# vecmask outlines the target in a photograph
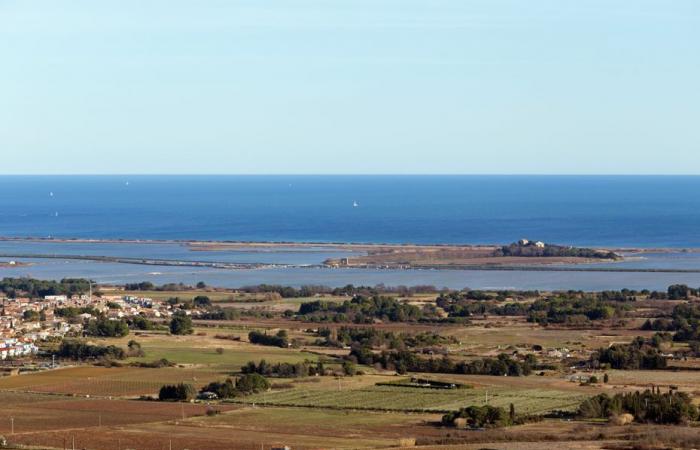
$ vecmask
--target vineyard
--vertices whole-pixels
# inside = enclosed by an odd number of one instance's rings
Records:
[[[483,405],[488,401],[490,405],[507,407],[513,402],[521,413],[541,413],[553,410],[564,410],[576,408],[584,396],[573,395],[569,392],[543,389],[517,390],[502,388],[491,390],[478,389],[462,390],[450,390],[420,389],[403,387],[374,386],[357,389],[339,390],[325,390],[302,388],[276,392],[257,394],[235,402],[263,405],[313,407],[319,407],[337,409],[348,409],[390,411],[445,412],[471,405]]]

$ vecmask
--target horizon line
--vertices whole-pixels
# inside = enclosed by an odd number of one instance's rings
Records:
[[[336,172],[320,173],[284,173],[280,172],[270,173],[204,173],[200,172],[154,173],[143,172],[131,173],[84,173],[0,173],[0,177],[17,177],[50,176],[62,177],[75,176],[159,176],[210,176],[214,177],[233,176],[354,176],[414,176],[497,176],[501,177],[512,176],[522,176],[583,177],[641,177],[645,176],[672,177],[691,177],[700,176],[700,173],[452,173],[448,172],[420,173],[340,173]]]

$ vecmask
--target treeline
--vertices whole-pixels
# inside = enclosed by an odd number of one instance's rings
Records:
[[[593,367],[598,368],[609,367],[613,369],[628,370],[644,370],[663,369],[667,367],[667,362],[660,349],[660,342],[659,338],[647,341],[642,337],[637,337],[629,344],[614,344],[607,348],[601,348],[591,356],[590,363]]]
[[[98,317],[97,319],[89,320],[85,326],[84,329],[85,334],[89,336],[102,337],[123,337],[129,335],[129,326],[125,320],[113,320],[102,317]]]
[[[502,427],[515,424],[517,421],[513,404],[511,404],[509,412],[506,412],[504,408],[489,405],[479,406],[470,406],[447,414],[443,416],[441,421],[444,426],[468,426],[472,428],[497,427]]]
[[[70,306],[68,307],[54,308],[54,315],[60,317],[69,319],[74,318],[82,314],[89,314],[95,316],[101,315],[99,314],[101,313],[92,307],[74,307]]]
[[[271,311],[263,311],[255,309],[243,309],[232,307],[227,307],[211,306],[202,311],[197,317],[203,320],[236,320],[242,317],[265,318],[271,318],[275,316]],[[291,315],[293,315],[293,311],[291,311]]]
[[[237,290],[248,293],[277,293],[283,298],[295,298],[312,297],[318,295],[349,296],[351,297],[358,295],[371,296],[385,294],[394,294],[402,296],[409,296],[422,293],[432,293],[440,291],[433,285],[399,286],[392,287],[381,284],[373,286],[356,286],[352,284],[336,288],[320,285],[307,285],[296,288],[290,286],[261,284],[252,286],[245,286]]]
[[[271,364],[262,359],[257,365],[254,361],[250,361],[240,369],[243,374],[251,374],[256,373],[268,377],[295,378],[320,375],[325,375],[326,369],[322,360],[315,363],[307,361],[296,363],[281,363]]]
[[[533,242],[528,242],[527,244],[515,243],[503,246],[494,252],[494,256],[542,257],[575,257],[601,259],[620,259],[621,257],[614,252],[588,248],[582,248],[549,244],[543,246],[538,246]]]
[[[527,316],[527,321],[545,325],[551,323],[574,325],[582,325],[592,321],[608,319],[619,317],[632,308],[622,300],[604,300],[596,296],[585,296],[583,297],[556,297],[544,299],[538,299],[529,306]]]
[[[653,300],[688,300],[699,295],[700,289],[688,287],[687,285],[682,284],[670,285],[665,292],[661,291],[654,291],[648,292],[649,298]]]
[[[410,372],[486,375],[503,376],[522,376],[531,374],[538,363],[534,355],[528,355],[521,361],[513,358],[507,354],[501,354],[496,358],[484,358],[471,361],[462,361],[456,362],[446,357],[425,359],[409,351],[384,351],[378,354],[367,347],[356,346],[352,349],[348,358],[354,362],[365,365],[376,366],[389,370],[394,370],[401,375]]]
[[[590,294],[576,291],[558,293],[544,298],[539,298],[533,302],[506,301],[506,299],[520,299],[536,297],[540,294],[533,292],[525,292],[506,297],[502,294],[494,294],[478,291],[447,292],[442,294],[436,299],[436,305],[444,310],[451,317],[466,317],[489,314],[503,316],[526,316],[528,321],[545,325],[551,323],[560,323],[572,325],[586,324],[591,321],[606,319],[623,316],[631,307],[629,303],[635,300],[637,292],[633,291],[607,291]]]
[[[91,345],[79,340],[63,340],[57,352],[57,356],[67,358],[79,360],[104,358],[109,359],[124,359],[126,355],[125,351],[121,348],[111,345],[107,346],[97,345]]]
[[[154,283],[147,281],[136,283],[128,283],[124,285],[124,290],[129,291],[183,291],[195,289],[202,289],[206,288],[206,284],[204,282],[200,282],[193,286],[182,283],[168,283],[161,285],[155,285]]]
[[[647,320],[642,326],[642,330],[650,330],[670,332],[676,332],[673,336],[673,341],[684,342],[700,341],[700,302],[693,302],[676,305],[674,308],[670,318],[660,318],[653,320]]]
[[[65,295],[69,296],[76,295],[80,295],[89,292],[90,286],[89,280],[81,279],[65,278],[59,281],[47,280],[40,280],[24,277],[22,278],[3,278],[0,282],[0,292],[4,293],[8,298],[14,298],[22,296],[32,298],[41,298],[51,295]]]
[[[445,337],[433,332],[422,332],[413,334],[407,333],[395,333],[391,331],[386,331],[374,328],[365,327],[361,328],[355,327],[342,327],[338,328],[319,328],[317,335],[326,339],[317,344],[334,347],[342,347],[355,345],[359,345],[363,347],[380,348],[386,348],[398,350],[408,348],[427,347],[452,344],[457,343],[456,337]]]
[[[275,335],[269,335],[265,333],[253,330],[248,334],[249,342],[255,344],[285,348],[289,346],[289,341],[288,336],[286,330],[279,330]]]
[[[579,415],[584,418],[608,418],[624,414],[631,414],[635,421],[645,423],[668,424],[681,424],[698,419],[698,409],[692,402],[691,397],[685,393],[674,391],[662,394],[659,388],[640,392],[616,394],[612,397],[606,394],[601,394],[583,401],[579,407]]]
[[[328,321],[335,322],[372,323],[376,318],[384,321],[401,322],[417,321],[427,318],[422,309],[414,305],[403,303],[392,297],[378,295],[369,297],[361,295],[357,295],[350,300],[339,303],[320,301],[306,302],[301,304],[298,313],[303,319],[318,322]]]
[[[236,379],[235,383],[230,377],[223,382],[213,382],[202,388],[200,394],[212,393],[218,398],[222,399],[231,398],[248,395],[269,390],[270,388],[270,383],[265,377],[257,373],[247,373]]]

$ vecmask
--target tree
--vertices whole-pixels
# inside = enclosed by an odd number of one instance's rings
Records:
[[[145,354],[141,347],[140,343],[134,340],[130,340],[128,343],[128,356],[133,357],[141,357],[145,356]]]
[[[192,334],[193,330],[193,326],[191,318],[185,315],[180,314],[174,316],[171,321],[169,325],[170,333],[176,335],[181,335]]]
[[[23,320],[28,321],[38,321],[40,317],[39,313],[37,311],[29,310],[25,310],[23,314]]]
[[[236,381],[236,387],[237,391],[244,395],[265,391],[269,389],[270,385],[267,379],[262,375],[255,373],[250,373],[239,377]]]
[[[509,416],[503,408],[487,405],[483,406],[470,406],[448,414],[442,417],[442,424],[454,427],[456,419],[465,419],[468,424],[473,427],[497,427],[509,425],[512,423]]]
[[[193,302],[195,307],[207,307],[212,305],[212,303],[209,297],[207,296],[200,296],[202,295],[194,297]]]
[[[355,364],[352,362],[347,360],[345,361],[344,361],[342,366],[344,374],[348,376],[354,376],[357,372]]]
[[[164,401],[188,401],[194,398],[196,392],[194,388],[191,384],[180,383],[176,385],[166,385],[162,386],[159,392],[159,400]]]
[[[205,282],[201,281],[197,283],[196,286],[197,289],[202,289],[206,288],[206,286]]]
[[[123,337],[129,334],[128,324],[123,320],[112,320],[102,317],[95,320],[90,321],[85,329],[86,334],[91,336],[106,337]]]
[[[235,397],[238,392],[232,380],[229,378],[222,382],[213,382],[203,388],[202,388],[201,392],[212,392],[216,394],[218,398],[222,399]]]
[[[92,359],[99,358],[120,359],[124,359],[126,355],[123,349],[112,345],[108,346],[103,346],[91,345],[81,341],[75,340],[63,340],[57,352],[57,356],[74,359]]]
[[[249,339],[250,343],[271,346],[275,346],[285,348],[289,345],[287,333],[285,330],[281,330],[274,335],[268,335],[258,331],[254,330],[249,333]]]

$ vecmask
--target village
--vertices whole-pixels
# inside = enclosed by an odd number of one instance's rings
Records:
[[[0,297],[2,308],[0,312],[0,361],[15,360],[22,357],[36,355],[39,351],[39,343],[43,341],[59,341],[66,337],[82,337],[84,333],[84,323],[96,318],[96,313],[110,320],[119,321],[126,318],[139,316],[151,319],[169,318],[173,315],[172,306],[156,302],[149,298],[123,295],[94,296],[90,293],[77,295],[47,295],[40,299],[33,299],[26,297],[11,298]],[[59,313],[71,309],[90,312],[82,312],[74,316],[67,316]],[[189,315],[190,311],[184,313]]]

